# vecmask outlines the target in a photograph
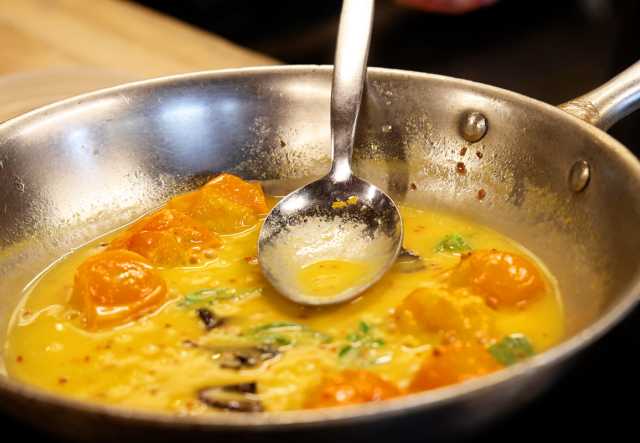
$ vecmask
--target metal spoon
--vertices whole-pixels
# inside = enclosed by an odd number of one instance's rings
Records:
[[[335,58],[331,99],[331,126],[333,158],[332,167],[328,175],[291,193],[279,202],[268,215],[260,232],[258,251],[259,261],[265,276],[281,294],[295,302],[307,305],[327,305],[340,303],[353,299],[381,278],[394,262],[401,247],[403,235],[401,217],[393,200],[377,187],[353,175],[351,161],[356,125],[363,93],[374,6],[374,0],[345,0],[342,7]],[[302,269],[324,260],[338,260],[342,262],[366,264],[362,269],[366,269],[353,284],[346,288],[336,289],[335,293],[319,295],[303,285],[299,277]]]

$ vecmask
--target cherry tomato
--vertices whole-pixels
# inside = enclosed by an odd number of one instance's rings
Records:
[[[157,265],[175,266],[180,265],[195,264],[203,258],[213,258],[214,249],[220,245],[220,241],[217,235],[190,217],[178,211],[170,209],[163,209],[144,218],[111,242],[110,249],[127,249],[141,255]]]
[[[259,215],[268,212],[268,207],[263,193],[259,184],[250,183],[230,174],[222,174],[212,180],[200,189],[174,198],[169,202],[168,207],[185,213],[202,223],[210,229],[221,234],[230,234],[239,232],[257,224],[259,220]]]
[[[239,204],[249,207],[257,214],[264,214],[268,212],[268,208],[263,191],[259,184],[246,181],[234,175],[223,173],[212,179],[205,185],[204,189],[213,190],[220,195]]]
[[[419,370],[416,374],[410,386],[410,391],[419,391],[437,388],[457,383],[493,372],[501,368],[499,364],[482,345],[474,342],[462,342],[458,341],[448,345],[435,348],[431,354],[427,356]]]
[[[452,281],[454,285],[470,287],[471,291],[485,298],[488,305],[494,308],[503,307],[522,307],[538,297],[544,292],[545,286],[540,272],[535,265],[527,258],[520,255],[494,250],[482,250],[463,255],[460,263],[452,274]]]
[[[77,269],[70,304],[83,313],[87,329],[94,330],[125,323],[140,317],[155,310],[167,300],[167,288],[165,282],[161,276],[145,258],[138,254],[127,250],[109,250],[89,258]]]
[[[383,379],[377,375],[371,372],[363,370],[344,370],[346,371],[326,377],[315,394],[310,399],[308,403],[308,407],[313,408],[327,407],[362,403],[387,399],[397,396],[401,394],[400,390],[393,384]]]
[[[408,295],[395,310],[394,317],[399,328],[404,332],[419,335],[423,333],[440,334],[446,337],[469,338],[489,338],[493,330],[493,314],[482,298],[475,296],[461,296],[433,289],[420,288]]]

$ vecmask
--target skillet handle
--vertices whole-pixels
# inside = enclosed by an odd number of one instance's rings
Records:
[[[618,121],[640,108],[640,62],[637,62],[630,67],[601,86],[577,98],[562,104],[558,106],[565,111],[605,131]]]

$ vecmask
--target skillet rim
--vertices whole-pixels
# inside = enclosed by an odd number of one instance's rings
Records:
[[[525,378],[545,369],[552,369],[593,343],[629,314],[640,301],[640,272],[630,283],[617,303],[590,325],[561,343],[522,362],[488,375],[446,387],[372,403],[323,409],[238,414],[224,413],[199,416],[180,415],[107,405],[60,396],[5,376],[0,377],[0,391],[48,406],[82,414],[96,415],[105,419],[130,422],[180,430],[199,429],[214,431],[264,432],[298,428],[311,428],[364,422],[411,413],[421,413],[456,402],[467,400],[474,396],[500,387],[519,378]],[[42,107],[0,123],[0,146],[11,138],[11,132],[43,117],[95,99],[119,95],[141,87],[160,87],[191,80],[212,81],[240,76],[330,74],[334,66],[328,65],[282,65],[194,72],[133,82],[76,96]],[[407,78],[446,84],[460,89],[474,91],[502,99],[512,104],[535,109],[568,125],[574,125],[611,149],[640,180],[640,163],[626,147],[605,132],[554,106],[512,91],[476,82],[440,75],[405,70],[369,67],[368,72],[376,80]]]

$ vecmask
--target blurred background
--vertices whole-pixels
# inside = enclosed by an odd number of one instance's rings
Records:
[[[456,1],[411,0],[413,8],[392,0],[378,0],[369,62],[371,66],[413,70],[452,76],[490,84],[522,93],[553,104],[558,104],[575,97],[599,85],[640,58],[640,40],[636,31],[640,18],[640,0],[504,0],[463,13],[455,11]],[[337,0],[280,0],[276,1],[224,0],[137,0],[141,4],[156,9],[286,63],[297,64],[313,63],[332,64],[341,1]],[[631,117],[612,130],[612,134],[640,154],[640,123],[640,117]],[[437,12],[433,10],[444,10],[450,13]]]

